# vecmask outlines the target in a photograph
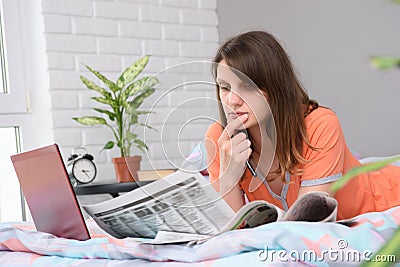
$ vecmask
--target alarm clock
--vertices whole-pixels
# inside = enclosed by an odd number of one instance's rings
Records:
[[[68,158],[67,171],[70,179],[74,186],[81,184],[86,184],[92,182],[95,178],[97,173],[97,169],[95,164],[93,161],[94,157],[87,153],[87,149],[82,147],[78,147],[73,149],[72,154]],[[79,150],[84,152],[82,153],[78,153]]]

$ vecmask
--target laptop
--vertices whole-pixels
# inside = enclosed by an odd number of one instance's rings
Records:
[[[15,155],[11,156],[11,159],[33,219],[35,226],[38,231],[49,233],[59,237],[80,240],[84,240],[91,239],[87,228],[75,194],[69,178],[57,144],[48,146]]]

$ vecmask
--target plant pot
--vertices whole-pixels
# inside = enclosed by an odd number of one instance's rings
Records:
[[[140,162],[142,158],[141,156],[132,156],[128,157],[124,157],[112,158],[112,161],[114,165],[116,175],[116,179],[118,183],[125,182],[131,182],[138,181],[138,170],[140,170]]]

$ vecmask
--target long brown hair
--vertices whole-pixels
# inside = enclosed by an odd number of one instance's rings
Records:
[[[265,91],[268,97],[268,102],[275,122],[276,136],[276,154],[279,165],[278,170],[273,173],[278,175],[272,175],[272,180],[280,176],[283,182],[285,182],[285,172],[288,171],[292,174],[298,174],[302,171],[296,168],[297,164],[302,164],[306,162],[303,156],[303,147],[305,142],[310,147],[314,149],[309,143],[304,122],[304,117],[310,112],[318,107],[318,103],[310,99],[297,77],[289,58],[285,51],[273,35],[262,31],[252,31],[241,34],[230,39],[220,46],[214,58],[213,62],[218,63],[225,59],[227,65],[243,73],[255,83],[261,90]],[[219,109],[221,122],[225,127],[227,122],[220,99],[218,87],[217,88],[217,95],[219,102]],[[214,76],[216,78],[216,67],[213,68]]]

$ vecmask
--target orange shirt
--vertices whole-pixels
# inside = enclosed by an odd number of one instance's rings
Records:
[[[352,168],[361,165],[348,149],[339,121],[334,112],[326,108],[319,107],[308,115],[305,119],[305,123],[310,144],[319,150],[313,150],[305,145],[302,156],[308,161],[303,167],[303,172],[301,176],[286,174],[286,179],[288,183],[283,185],[282,192],[278,195],[271,191],[266,181],[262,182],[263,177],[257,172],[259,177],[255,178],[260,186],[249,189],[252,176],[247,168],[240,184],[249,201],[258,200],[265,200],[283,209],[287,210],[297,198],[300,186],[308,186],[319,185],[335,181]],[[388,166],[381,170],[361,175],[353,179],[343,188],[334,195],[339,203],[337,220],[350,218],[363,213],[375,211],[382,211],[400,204],[400,167]],[[210,179],[215,189],[219,192],[219,185],[218,181],[220,165],[219,150],[217,141],[223,130],[219,123],[213,123],[209,128],[206,134],[206,138],[210,139],[214,142],[217,151],[214,159],[208,168]]]

